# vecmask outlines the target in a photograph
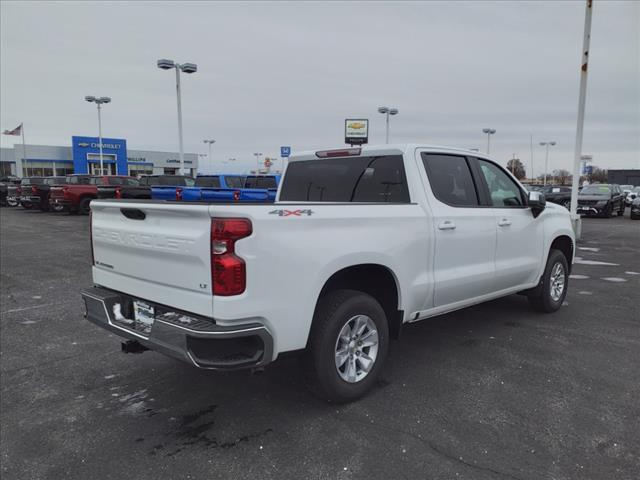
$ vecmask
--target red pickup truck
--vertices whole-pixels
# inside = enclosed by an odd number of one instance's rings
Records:
[[[68,212],[73,213],[88,214],[90,210],[90,201],[97,198],[97,187],[100,185],[122,185],[126,183],[127,179],[136,179],[126,176],[102,176],[80,175],[71,175],[67,177],[67,184],[60,186],[52,186],[50,190],[50,197],[49,201],[51,206],[58,210],[61,205]]]

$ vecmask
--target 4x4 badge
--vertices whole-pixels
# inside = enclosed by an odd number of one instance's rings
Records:
[[[281,217],[294,216],[300,216],[304,215],[311,216],[313,213],[313,211],[309,209],[305,209],[303,210],[299,209],[295,210],[277,209],[278,210],[273,210],[268,213],[271,214],[277,215]]]

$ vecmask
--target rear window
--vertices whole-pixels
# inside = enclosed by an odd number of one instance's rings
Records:
[[[149,185],[175,186],[194,186],[195,182],[193,178],[176,175],[174,177],[173,175],[169,176],[149,177]]]
[[[220,188],[220,178],[217,176],[214,176],[210,177],[200,177],[196,178],[195,183],[195,185],[201,187],[205,187]]]
[[[391,203],[406,203],[410,202],[402,155],[393,156],[354,157],[291,162],[288,167],[280,195],[280,201],[358,202]]]
[[[246,188],[254,188],[273,189],[277,188],[277,183],[275,177],[271,176],[251,176],[246,179],[244,186]]]
[[[65,183],[72,184],[89,184],[90,180],[90,177],[86,176],[68,176],[67,178],[67,182]]]
[[[44,178],[23,178],[21,181],[21,185],[41,184],[44,183]]]
[[[48,177],[50,178],[46,178],[44,183],[48,185],[54,185],[65,184],[66,182],[66,177]]]
[[[226,184],[229,188],[242,188],[244,187],[245,179],[247,177],[241,176],[226,176],[225,175],[224,180]]]

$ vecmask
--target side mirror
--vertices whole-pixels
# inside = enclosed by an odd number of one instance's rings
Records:
[[[538,191],[532,191],[528,193],[528,205],[531,209],[534,218],[538,217],[546,207],[546,200],[544,194]]]

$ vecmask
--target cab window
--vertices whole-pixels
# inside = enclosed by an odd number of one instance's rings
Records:
[[[493,207],[502,208],[517,207],[521,207],[525,206],[523,193],[519,187],[501,168],[494,164],[484,160],[478,159],[480,170],[487,185]]]
[[[475,207],[479,205],[479,201],[477,193],[469,167],[466,158],[462,156],[437,154],[422,153],[421,156],[433,193],[438,200],[450,206],[457,207]]]

